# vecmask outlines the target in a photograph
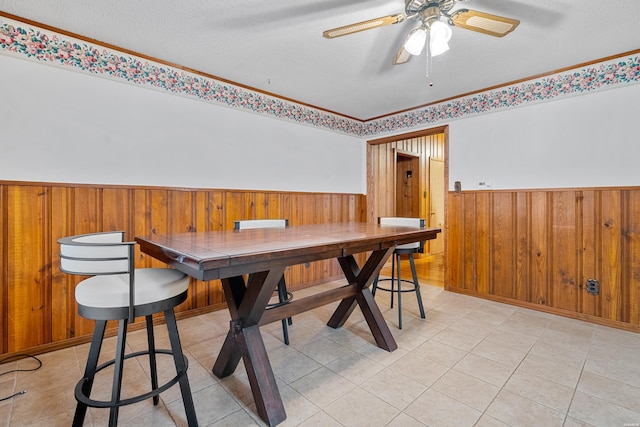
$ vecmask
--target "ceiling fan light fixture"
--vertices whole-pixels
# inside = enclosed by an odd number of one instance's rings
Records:
[[[426,28],[420,27],[414,29],[410,34],[407,40],[404,45],[404,49],[412,55],[416,56],[421,54],[427,39],[427,33]]]
[[[430,42],[430,50],[431,56],[436,56],[441,54],[450,49],[448,43],[452,36],[452,31],[449,25],[440,21],[436,21],[431,24],[429,34]]]

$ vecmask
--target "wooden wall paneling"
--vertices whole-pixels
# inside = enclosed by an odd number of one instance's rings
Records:
[[[543,311],[559,313],[625,329],[640,331],[640,188],[608,188],[604,189],[571,189],[492,191],[469,191],[448,194],[447,284],[449,289],[536,307]],[[503,274],[501,266],[508,264],[509,252],[513,255],[513,297],[508,295],[508,274]],[[600,294],[590,296],[584,288],[587,278],[597,279],[600,284]],[[489,271],[489,289],[483,288],[483,268]],[[488,232],[491,237],[487,257],[482,243]]]
[[[145,230],[145,234],[165,234],[171,230],[169,230],[170,224],[168,223],[169,219],[168,213],[169,209],[169,190],[167,189],[156,188],[147,190],[145,194],[146,198],[146,206],[144,211],[148,218],[148,224],[149,229]],[[161,268],[167,265],[151,257],[146,257],[151,259],[151,263],[150,267],[156,267]]]
[[[515,192],[515,199],[516,206],[515,210],[516,218],[516,234],[514,235],[516,250],[516,258],[514,263],[515,271],[515,280],[514,299],[521,301],[530,301],[530,269],[532,265],[531,260],[532,251],[530,249],[531,244],[530,231],[530,208],[531,204],[530,193],[526,192]]]
[[[549,194],[544,191],[535,191],[531,193],[531,219],[530,223],[531,229],[530,233],[531,253],[530,282],[530,301],[542,305],[549,305],[549,285],[550,279],[549,275],[550,243],[551,232],[550,227],[550,209]]]
[[[492,231],[490,244],[492,261],[491,266],[491,279],[490,288],[492,294],[504,297],[515,298],[515,276],[517,271],[514,267],[516,264],[516,249],[514,245],[516,241],[514,237],[516,233],[516,219],[515,194],[508,192],[498,192],[493,195],[492,200],[493,204],[492,208],[493,214],[491,227]]]
[[[628,246],[629,284],[629,297],[628,301],[630,309],[629,318],[630,323],[636,325],[640,325],[640,191],[635,191],[629,193],[628,204],[628,213],[625,234]]]
[[[78,316],[74,295],[76,285],[82,278],[60,272],[58,238],[69,235],[110,230],[124,230],[128,241],[136,235],[221,229],[240,213],[252,212],[269,217],[281,217],[291,211],[292,224],[312,223],[316,221],[334,221],[363,220],[366,216],[365,196],[349,194],[316,194],[156,188],[24,183],[0,183],[0,300],[2,304],[0,353],[17,352],[55,344],[76,337],[88,336],[93,331],[93,322]],[[191,298],[179,311],[194,309],[196,313],[213,306],[221,307],[225,302],[219,281],[199,282],[194,280],[190,289]],[[338,263],[328,263],[297,267],[299,272],[296,283],[298,287],[341,274]],[[167,266],[137,250],[136,263],[139,268]],[[225,207],[228,202],[232,207],[230,214]],[[111,321],[109,328],[117,326]]]
[[[463,200],[463,195],[458,193],[450,192],[447,194],[448,200],[447,204],[448,208],[447,220],[448,222],[447,248],[445,252],[447,269],[447,280],[445,280],[445,289],[456,288],[463,288],[464,279],[463,274],[464,270],[461,262],[464,258],[463,246],[464,238],[463,224],[464,226],[462,202]]]
[[[167,228],[166,232],[173,233],[195,232],[196,228],[196,224],[197,220],[195,216],[197,209],[195,192],[191,191],[177,190],[169,190],[167,196],[168,198],[166,211],[167,219]]]
[[[374,215],[371,221],[375,223],[378,217],[385,216],[391,216],[395,215],[395,190],[394,186],[395,166],[395,144],[385,144],[377,146],[378,154],[378,172],[376,176],[377,187],[376,198],[376,208],[374,211]]]
[[[476,240],[478,235],[477,231],[476,214],[476,193],[463,193],[463,202],[462,206],[463,220],[463,234],[462,242],[463,258],[463,278],[462,287],[467,290],[476,291],[476,282],[477,278],[476,265]]]
[[[428,225],[430,222],[430,201],[431,197],[430,192],[430,164],[429,159],[431,158],[430,145],[430,137],[421,137],[420,156],[420,188],[419,193],[420,203],[419,216],[425,219]]]
[[[179,233],[194,232],[196,229],[197,220],[195,216],[197,212],[195,192],[182,190],[168,190],[166,194],[167,199],[164,211],[166,228],[164,233]],[[175,309],[176,313],[190,310],[197,307],[197,287],[190,286],[188,292],[188,297],[186,301],[181,304]]]
[[[377,174],[377,157],[374,162],[374,157],[377,153],[377,148],[371,144],[366,144],[366,186],[367,190],[366,215],[366,221],[370,223],[374,215],[374,211],[376,204],[375,195],[377,191],[377,183],[375,177]]]
[[[69,214],[70,228],[70,235],[90,233],[101,231],[102,221],[102,189],[95,187],[75,187],[71,193],[70,206],[68,210]],[[74,318],[74,328],[76,336],[80,336],[92,333],[94,326],[94,321],[82,317],[76,314]],[[75,285],[83,279],[79,276],[73,276],[72,278],[74,285],[72,292],[75,294]],[[126,237],[131,239],[131,236]]]
[[[315,199],[314,214],[314,223],[327,223],[331,221],[332,206],[331,205],[331,195],[321,193],[316,195]],[[314,282],[318,281],[322,277],[329,277],[329,273],[334,260],[322,260],[314,263],[314,267],[311,272],[311,280]]]
[[[284,214],[289,220],[289,224],[293,226],[302,224],[302,214],[301,210],[300,194],[286,194],[283,198],[283,210]],[[298,284],[303,283],[303,271],[304,265],[289,266],[285,271],[285,279],[286,277],[288,287],[293,290],[297,288]]]
[[[225,219],[225,213],[224,204],[225,196],[223,191],[208,191],[207,194],[208,198],[207,203],[207,219],[205,222],[205,230],[210,231],[208,230],[215,231],[224,229]]]
[[[315,210],[316,206],[315,200],[316,196],[315,194],[301,194],[297,199],[299,205],[297,208],[298,216],[296,224],[314,224],[316,216]],[[299,265],[301,274],[300,278],[300,282],[295,283],[294,286],[302,284],[312,283],[316,278],[315,270],[318,268],[318,262],[313,262],[308,264]]]
[[[138,235],[148,235],[153,232],[151,222],[150,210],[147,203],[148,195],[148,190],[139,188],[132,190],[132,202],[130,215],[133,217],[133,227],[131,230],[132,236],[127,236],[127,238],[132,238]],[[136,247],[136,267],[143,268],[151,267],[153,260],[153,258],[143,253]]]
[[[624,322],[629,322],[631,313],[630,298],[631,292],[631,279],[630,274],[631,268],[625,268],[625,266],[630,266],[630,253],[629,224],[630,217],[629,202],[629,191],[620,189],[620,199],[621,203],[620,210],[620,238],[621,242],[619,288],[619,295],[618,314],[616,320],[620,320]]]
[[[550,252],[552,256],[550,261],[551,279],[551,297],[548,305],[555,307],[576,312],[578,308],[579,291],[578,287],[580,266],[578,256],[578,252],[581,245],[581,234],[576,224],[578,210],[576,205],[579,201],[575,191],[558,191],[552,193],[552,223],[548,225],[552,228],[552,238],[550,242]]]
[[[476,262],[475,270],[476,274],[475,283],[475,290],[484,293],[492,293],[491,285],[492,279],[491,275],[492,267],[492,263],[490,239],[493,233],[492,224],[493,211],[489,208],[492,204],[492,193],[488,192],[481,192],[476,195],[477,210],[476,211],[476,239],[475,243],[476,247],[475,251],[476,255],[475,264]]]
[[[282,199],[280,195],[276,193],[263,193],[259,192],[255,194],[255,218],[250,219],[271,219],[284,218],[282,211]]]
[[[44,221],[46,202],[46,192],[44,187],[35,186],[11,186],[7,187],[8,197],[8,210],[10,219],[7,229],[7,249],[10,262],[7,263],[7,321],[8,351],[12,352],[20,349],[44,344],[49,333],[49,320],[46,316],[45,308],[48,304],[43,271],[48,261],[45,251],[49,248],[44,243]]]
[[[60,263],[58,238],[72,235],[71,226],[68,220],[71,216],[70,212],[73,189],[66,187],[51,187],[50,192],[51,205],[50,222],[51,235],[50,244],[50,250],[52,258],[51,265],[51,341],[59,341],[75,336],[75,319],[77,315],[74,292],[76,280],[75,276],[69,275],[60,271]]]
[[[586,315],[596,316],[600,316],[601,308],[601,295],[591,295],[586,292],[586,280],[593,278],[602,278],[600,249],[601,245],[601,229],[599,225],[601,222],[601,200],[599,192],[583,190],[582,193],[582,264],[580,286],[582,290],[580,312]]]
[[[7,194],[7,187],[0,184],[0,330],[2,333],[2,337],[0,340],[0,353],[6,354],[8,346],[7,340],[8,336],[8,323],[7,319],[8,315],[8,260],[7,239],[8,235]]]
[[[236,220],[253,219],[253,213],[251,207],[251,200],[249,197],[249,204],[247,208],[246,201],[247,198],[245,192],[231,191],[226,191],[224,194],[224,206],[225,216],[224,229],[233,229],[233,225]]]
[[[102,190],[101,210],[103,211],[102,218],[102,225],[98,231],[117,231],[122,230],[126,231],[125,239],[133,239],[133,235],[130,233],[134,219],[131,214],[131,210],[132,194],[130,190],[126,188],[106,188]]]
[[[612,320],[616,320],[620,313],[620,305],[621,245],[622,219],[620,210],[621,206],[621,195],[619,190],[607,190],[602,192],[602,221],[601,225],[602,237],[601,255],[602,257],[602,276],[599,280],[600,284],[602,317]]]
[[[207,204],[205,226],[205,231],[215,231],[222,230],[225,222],[224,195],[224,191],[206,191],[207,197]],[[198,289],[204,291],[198,293],[199,297],[198,303],[198,307],[203,307],[215,304],[222,304],[226,302],[220,280],[213,280],[215,281],[198,282]]]

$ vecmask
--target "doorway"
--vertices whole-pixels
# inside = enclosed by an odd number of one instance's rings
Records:
[[[425,245],[425,253],[415,258],[418,278],[426,283],[446,288],[444,271],[446,267],[446,210],[448,178],[448,125],[435,128],[381,138],[367,141],[367,221],[374,223],[381,216],[401,216],[425,218],[429,226],[442,228],[442,232],[432,244]],[[403,270],[403,276],[411,271],[407,268]]]
[[[402,217],[420,217],[420,195],[421,191],[420,170],[420,157],[418,154],[403,152],[396,149],[395,170],[396,168],[395,216]]]
[[[444,160],[429,158],[429,195],[430,209],[429,226],[444,229],[444,210],[445,190],[444,167]],[[443,233],[439,233],[437,238],[429,241],[429,254],[442,254],[444,251],[444,238]]]

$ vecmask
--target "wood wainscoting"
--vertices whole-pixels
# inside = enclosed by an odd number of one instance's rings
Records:
[[[94,322],[78,316],[73,291],[80,278],[60,273],[57,239],[64,236],[100,231],[125,230],[125,239],[132,240],[136,235],[232,229],[234,219],[287,218],[292,225],[329,222],[366,221],[366,195],[355,194],[300,193],[146,187],[80,185],[0,181],[0,326],[2,333],[0,354],[23,352],[37,353],[88,341]],[[183,317],[225,307],[225,302],[219,281],[201,282],[193,280],[188,300],[179,307],[177,315]],[[286,275],[290,289],[295,289],[342,276],[342,271],[335,259],[287,268]],[[164,265],[137,250],[137,267],[160,267]],[[139,318],[133,328],[142,323]]]
[[[640,188],[634,187],[615,188],[450,192],[447,197],[446,272],[446,289],[497,300],[633,331],[640,332]],[[587,293],[587,279],[596,279],[600,290],[597,294]]]

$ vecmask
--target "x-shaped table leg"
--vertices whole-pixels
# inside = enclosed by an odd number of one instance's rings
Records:
[[[388,351],[393,351],[397,349],[397,345],[381,312],[369,288],[395,248],[390,248],[373,251],[361,271],[352,255],[338,258],[341,267],[348,281],[352,286],[356,286],[356,295],[343,299],[329,321],[328,326],[335,328],[342,327],[358,304],[375,339],[378,346]]]
[[[241,358],[243,359],[259,417],[272,427],[287,418],[284,407],[267,354],[258,324],[277,285],[284,272],[285,266],[274,268],[268,271],[252,274],[250,281],[247,286],[242,276],[222,279],[223,288],[231,316],[230,329],[213,369],[214,374],[221,378],[229,375],[234,372]]]

